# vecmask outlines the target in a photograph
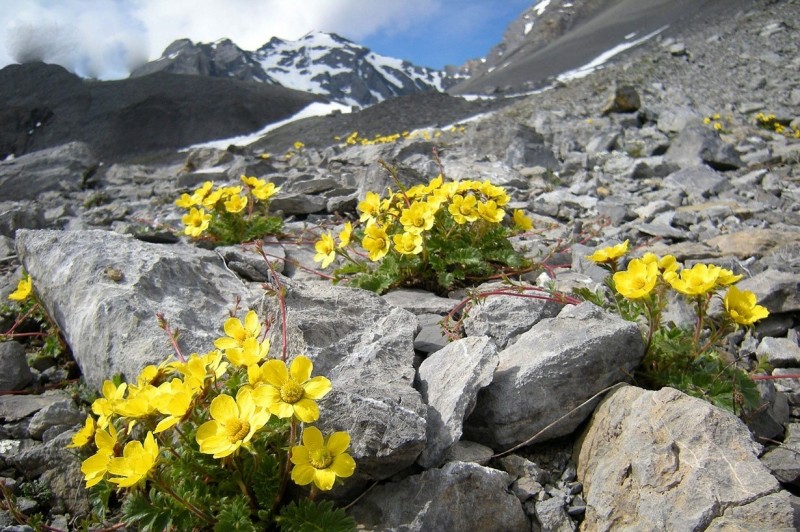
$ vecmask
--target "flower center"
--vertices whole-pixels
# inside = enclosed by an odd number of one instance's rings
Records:
[[[242,440],[246,437],[250,430],[250,424],[246,421],[242,421],[235,419],[226,423],[227,435],[230,442],[234,443]]]
[[[633,287],[636,289],[640,289],[644,288],[645,284],[645,280],[642,278],[635,278],[632,283]]]
[[[298,402],[303,396],[305,392],[302,386],[290,378],[280,389],[280,397],[283,402],[291,404]]]
[[[332,460],[330,453],[327,448],[322,448],[309,452],[309,462],[314,468],[319,469],[325,469],[331,464]]]

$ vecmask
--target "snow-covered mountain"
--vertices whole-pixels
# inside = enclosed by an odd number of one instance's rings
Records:
[[[446,72],[414,65],[410,62],[377,54],[336,34],[320,32],[312,32],[295,41],[273,38],[256,51],[244,51],[228,39],[210,43],[193,43],[187,39],[176,40],[167,48],[159,59],[148,63],[132,72],[131,77],[137,77],[158,71],[259,81],[317,94],[348,105],[366,106],[397,96],[432,91],[443,91],[456,82]]]

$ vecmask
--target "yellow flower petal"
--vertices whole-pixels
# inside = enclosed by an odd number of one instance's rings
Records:
[[[314,483],[320,490],[325,491],[332,489],[336,478],[336,473],[328,469],[314,469]]]
[[[326,377],[318,376],[309,380],[302,385],[305,391],[305,396],[316,401],[326,395],[332,388],[331,382]]]
[[[311,423],[319,419],[319,409],[316,403],[312,399],[303,398],[292,405],[294,413],[299,420],[305,423]]]
[[[279,387],[283,385],[289,378],[289,373],[284,363],[279,360],[269,360],[262,365],[262,378],[268,383],[274,386]]]
[[[324,445],[324,439],[322,434],[320,430],[315,427],[311,426],[305,428],[303,432],[302,438],[304,446],[312,450],[322,448]]]
[[[350,437],[348,433],[343,431],[335,432],[331,434],[327,443],[327,446],[332,455],[336,456],[342,454],[350,446]]]
[[[212,418],[219,421],[238,416],[238,407],[235,400],[228,395],[222,394],[213,399],[210,405],[209,410]]]
[[[334,459],[329,468],[338,476],[344,478],[350,477],[354,472],[356,466],[355,462],[351,456],[347,454],[338,454]]]
[[[300,486],[310,484],[314,480],[316,469],[309,464],[308,463],[296,465],[292,470],[291,479]]]
[[[307,448],[303,446],[298,445],[292,447],[290,459],[292,463],[296,465],[303,464],[307,464],[309,461],[309,457]]]
[[[313,369],[313,364],[310,359],[309,359],[303,355],[299,355],[292,361],[290,369],[291,376],[297,383],[303,383],[309,379]]]

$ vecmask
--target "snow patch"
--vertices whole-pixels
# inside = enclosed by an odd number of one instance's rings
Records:
[[[180,150],[181,152],[196,148],[208,148],[225,149],[231,145],[245,145],[250,144],[258,140],[269,132],[295,121],[306,118],[318,116],[324,116],[336,111],[347,113],[351,112],[351,107],[340,103],[329,103],[313,102],[294,115],[284,120],[269,124],[260,130],[254,133],[225,139],[221,139],[193,145]]]
[[[538,16],[541,16],[549,5],[551,0],[541,0],[534,8],[534,10]]]
[[[601,54],[585,65],[573,70],[562,73],[556,78],[562,82],[574,79],[579,79],[587,76],[601,68],[603,64],[613,57],[650,39],[665,30],[669,26],[663,26],[655,31],[636,40],[620,44]]]
[[[524,35],[527,35],[532,29],[534,25],[534,22],[529,22],[525,24],[524,31]]]

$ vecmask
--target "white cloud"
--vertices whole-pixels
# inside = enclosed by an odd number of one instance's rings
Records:
[[[38,60],[60,64],[82,76],[94,76],[106,79],[125,77],[132,68],[148,60],[155,59],[175,39],[187,37],[196,42],[211,42],[227,37],[244,49],[255,50],[274,36],[294,40],[313,30],[335,32],[357,41],[381,31],[395,34],[441,15],[443,0],[409,0],[390,2],[363,0],[196,0],[60,0],[56,2],[45,0],[0,0],[0,67],[11,62]]]

